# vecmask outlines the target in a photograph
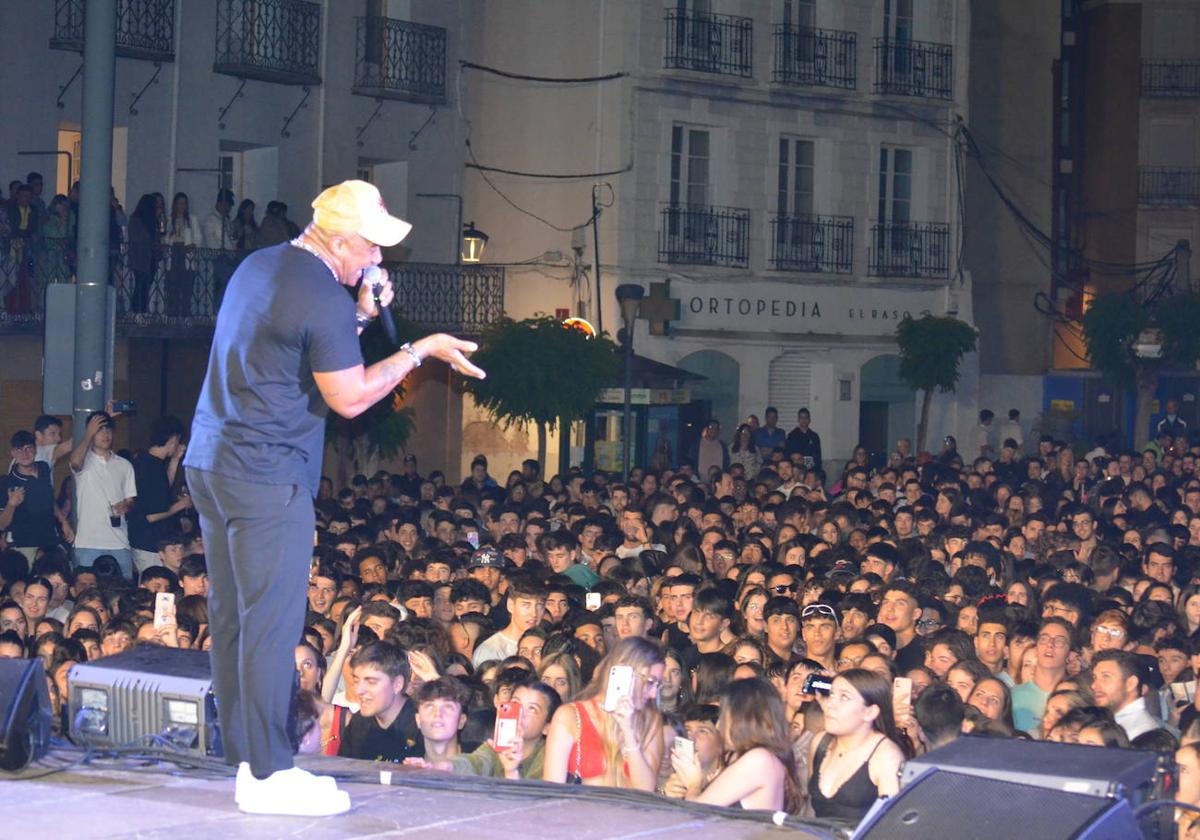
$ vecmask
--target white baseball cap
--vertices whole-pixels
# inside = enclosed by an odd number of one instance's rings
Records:
[[[331,233],[354,233],[380,246],[391,247],[402,241],[412,229],[411,224],[390,214],[377,188],[371,184],[360,180],[348,180],[323,190],[312,203],[314,211],[313,221],[319,227]]]

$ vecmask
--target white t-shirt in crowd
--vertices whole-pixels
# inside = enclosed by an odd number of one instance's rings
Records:
[[[125,517],[116,528],[110,523],[110,505],[138,495],[133,468],[129,461],[114,453],[105,459],[90,451],[86,454],[82,469],[74,475],[75,480],[76,548],[128,550],[130,546]]]

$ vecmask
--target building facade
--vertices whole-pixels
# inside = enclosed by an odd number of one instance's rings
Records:
[[[556,83],[469,72],[464,101],[469,117],[468,206],[493,237],[492,258],[510,263],[506,299],[511,315],[568,312],[593,319],[614,335],[621,323],[613,289],[620,283],[638,283],[661,304],[652,312],[679,310],[663,335],[650,335],[647,320],[637,321],[635,352],[706,377],[690,384],[692,399],[707,402],[727,441],[740,421],[774,404],[785,429],[793,427],[798,408],[809,407],[830,459],[844,459],[859,442],[882,454],[915,430],[915,395],[898,381],[894,331],[899,318],[927,312],[972,320],[971,278],[962,259],[962,180],[953,125],[967,114],[970,20],[967,0],[726,0],[649,3],[632,0],[567,0],[477,5],[483,25],[472,30],[471,52],[480,64],[527,76],[557,77]],[[957,393],[937,400],[930,434],[965,434],[974,426],[979,362],[970,357]],[[512,458],[523,442],[510,438],[494,450]],[[585,226],[599,204],[598,236]],[[467,425],[487,422],[466,408]]]
[[[188,195],[191,213],[202,219],[212,212],[218,188],[232,189],[236,202],[252,199],[260,222],[269,201],[284,201],[290,219],[302,228],[311,219],[310,200],[325,186],[352,177],[375,182],[392,213],[418,221],[410,237],[384,259],[402,261],[412,272],[405,299],[407,317],[423,326],[479,329],[479,319],[467,311],[469,277],[457,265],[465,129],[454,81],[468,22],[465,0],[118,0],[113,169],[114,196],[128,215],[144,193],[162,193],[169,207],[178,192]],[[82,68],[85,0],[0,5],[0,30],[6,34],[6,62],[0,73],[7,94],[0,99],[0,167],[9,181],[36,170],[45,176],[44,202],[67,190],[80,175]],[[169,411],[189,422],[204,371],[216,302],[210,269],[229,257],[198,246],[185,254],[192,299],[179,310],[165,287],[174,281],[167,267],[152,281],[149,311],[132,315],[123,270],[114,271],[118,312],[113,393],[138,400],[141,410],[131,421],[130,440],[142,440],[154,416]],[[0,365],[0,424],[10,430],[27,426],[42,409],[41,273],[25,278],[9,259],[0,269],[0,343],[12,365]],[[457,470],[459,439],[445,430],[461,428],[461,402],[452,392],[447,374],[433,366],[410,383],[409,398],[419,417],[411,448],[427,454],[421,468]],[[502,287],[488,299],[492,318],[502,310]]]

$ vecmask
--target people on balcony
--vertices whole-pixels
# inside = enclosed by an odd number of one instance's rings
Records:
[[[205,218],[203,222],[203,247],[214,250],[232,250],[235,246],[234,242],[233,223],[231,216],[234,203],[234,196],[231,190],[225,189],[219,189],[214,208]]]
[[[166,291],[167,315],[187,317],[191,314],[194,272],[188,265],[187,252],[204,243],[199,220],[190,213],[189,199],[186,193],[180,192],[173,197],[171,216],[168,226],[168,242],[171,246],[171,259]]]
[[[258,248],[259,226],[255,220],[255,203],[247,198],[240,203],[235,217],[232,224],[233,247],[240,251],[248,251]]]
[[[53,198],[41,227],[42,243],[41,253],[37,262],[37,274],[42,286],[52,283],[70,283],[73,279],[76,255],[76,225],[66,196],[59,194]]]
[[[157,201],[154,194],[142,194],[130,219],[128,229],[128,266],[133,275],[134,285],[129,301],[130,312],[141,314],[148,311],[160,240],[157,213]]]
[[[33,193],[28,184],[20,183],[12,193],[7,210],[9,234],[8,259],[15,269],[15,280],[5,299],[6,310],[11,314],[25,314],[31,311],[33,298],[32,289],[32,276],[39,229],[39,215],[33,203]]]

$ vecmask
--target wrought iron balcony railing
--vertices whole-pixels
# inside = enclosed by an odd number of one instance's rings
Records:
[[[161,244],[135,257],[132,268],[128,249],[124,248],[111,260],[110,283],[117,289],[116,326],[120,335],[165,338],[204,338],[211,335],[223,290],[246,253]],[[476,335],[504,314],[504,267],[397,263],[386,265],[395,288],[396,312],[422,329]],[[48,284],[72,284],[74,271],[74,241],[53,238],[23,239],[0,239],[0,333],[39,332],[45,318],[45,290]]]
[[[501,266],[429,264],[425,263],[385,263],[395,291],[395,308],[401,316],[430,331],[442,331],[477,337],[484,328],[498,321],[504,314],[505,269]]]
[[[123,57],[159,62],[174,62],[174,0],[117,0],[116,54]],[[86,0],[56,0],[54,34],[50,41],[50,48],[79,52],[83,52],[85,37],[85,16]]]
[[[1144,59],[1141,63],[1141,92],[1143,96],[1154,98],[1184,98],[1200,96],[1200,60],[1157,61]]]
[[[1139,168],[1139,202],[1144,204],[1188,206],[1200,205],[1200,168],[1143,166]]]
[[[358,17],[357,22],[357,36],[354,93],[374,97],[433,103],[445,102],[447,33],[444,28],[383,17]]]
[[[320,4],[306,0],[217,0],[216,31],[216,48],[213,71],[241,78],[293,85],[319,85],[320,27]]]
[[[884,277],[930,278],[943,278],[948,275],[949,263],[949,226],[941,223],[889,223],[873,225],[868,274]]]
[[[953,94],[953,50],[950,45],[918,41],[877,38],[874,45],[875,63],[875,92],[880,94],[947,99],[951,99]]]
[[[714,14],[698,14],[682,13],[677,10],[668,10],[666,14],[666,35],[665,68],[680,69],[750,78],[753,74],[753,18]]]
[[[854,222],[853,217],[775,214],[771,220],[771,268],[783,271],[819,273],[850,273],[853,268],[853,240]]]
[[[793,85],[834,87],[851,90],[856,88],[857,66],[856,34],[852,32],[833,31],[788,25],[776,25],[774,32],[774,59],[773,80],[778,83]]]
[[[660,262],[671,263],[740,267],[748,267],[749,261],[750,210],[736,208],[683,205],[668,205],[662,209],[662,227],[658,258]]]

